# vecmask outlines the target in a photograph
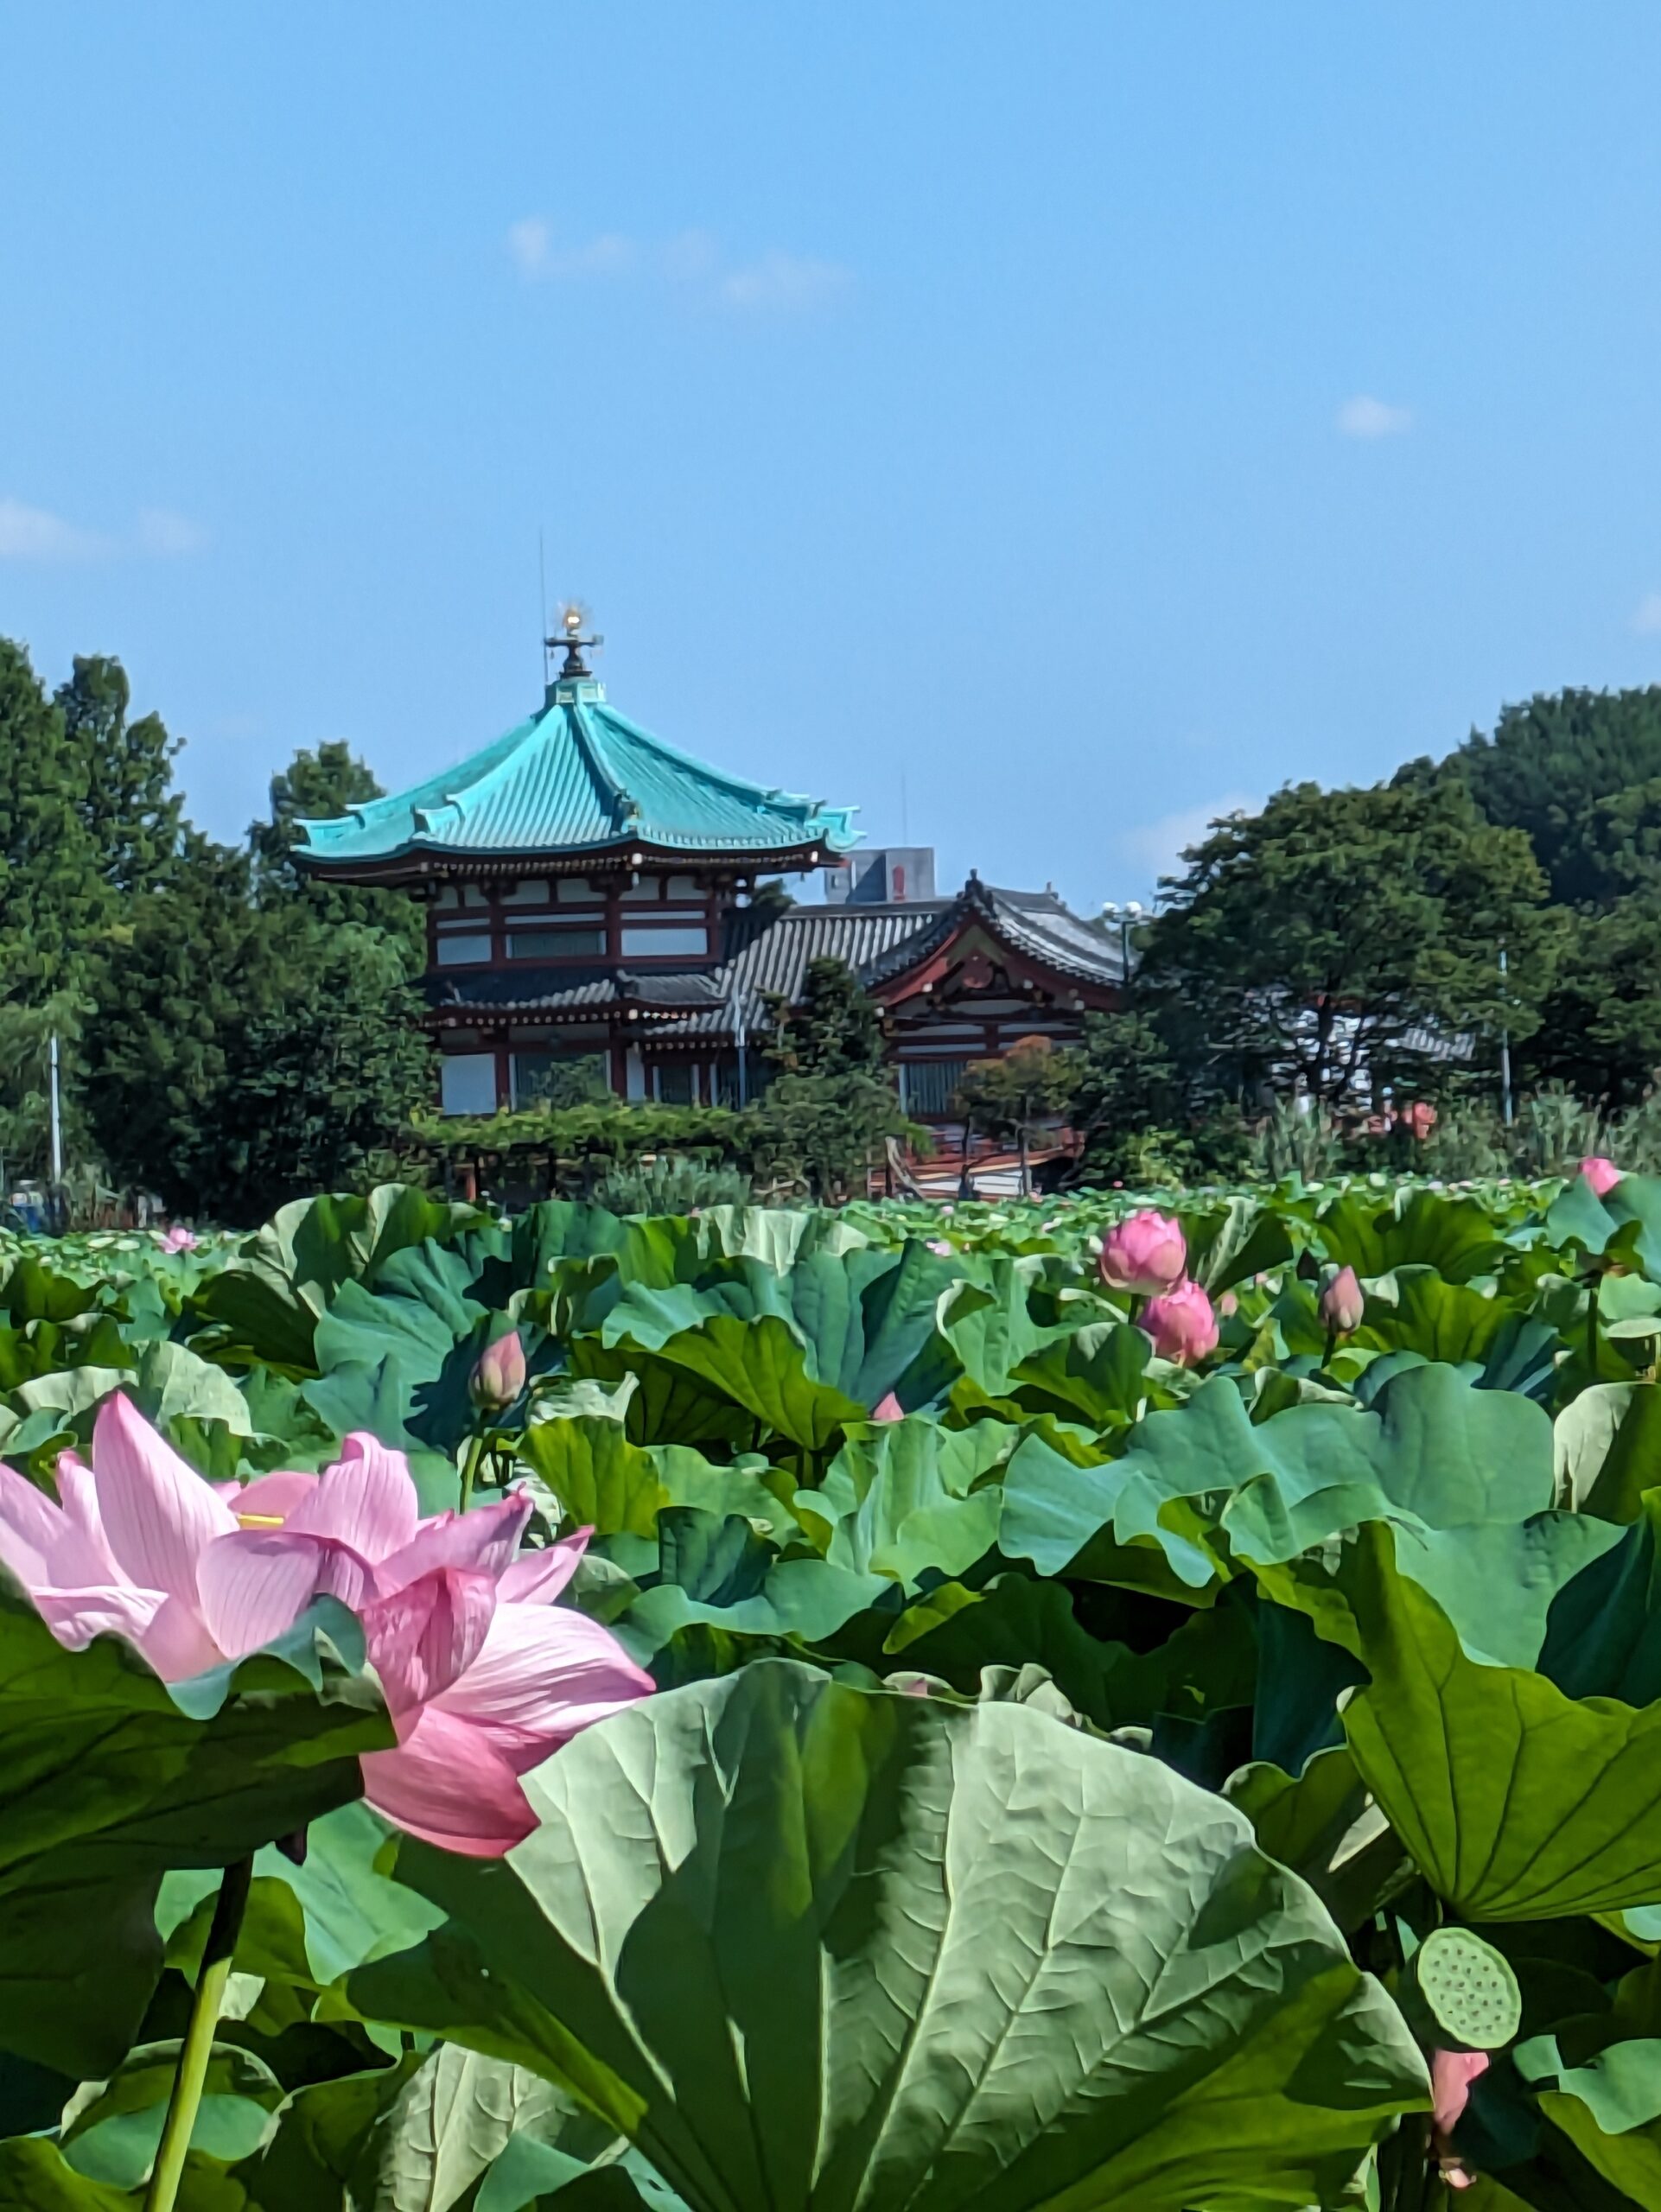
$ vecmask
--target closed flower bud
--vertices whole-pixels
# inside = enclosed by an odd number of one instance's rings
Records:
[[[1588,1156],[1581,1161],[1579,1173],[1599,1198],[1604,1197],[1622,1178],[1622,1171],[1611,1160],[1602,1156]]]
[[[493,1341],[480,1354],[469,1377],[469,1395],[474,1406],[483,1411],[501,1411],[513,1403],[526,1386],[526,1361],[518,1331],[512,1331]]]
[[[1344,1266],[1330,1278],[1322,1290],[1318,1303],[1319,1317],[1324,1327],[1334,1337],[1348,1336],[1359,1327],[1365,1313],[1365,1295],[1352,1266]]]
[[[1179,1222],[1150,1209],[1136,1214],[1112,1228],[1104,1237],[1098,1263],[1101,1280],[1107,1288],[1138,1295],[1152,1295],[1169,1290],[1181,1281],[1187,1268],[1186,1242]]]
[[[1216,1348],[1220,1332],[1208,1294],[1199,1284],[1186,1281],[1169,1291],[1149,1300],[1137,1318],[1137,1325],[1151,1338],[1155,1354],[1179,1365],[1193,1366]]]

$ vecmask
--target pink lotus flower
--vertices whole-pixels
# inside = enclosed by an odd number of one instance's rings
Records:
[[[1318,1302],[1318,1313],[1322,1325],[1334,1336],[1347,1336],[1359,1327],[1365,1313],[1365,1296],[1353,1268],[1346,1265],[1337,1271],[1322,1289]]]
[[[162,1240],[162,1251],[170,1254],[197,1249],[200,1241],[191,1230],[182,1225],[176,1224],[169,1228]]]
[[[1622,1178],[1623,1172],[1611,1160],[1602,1156],[1588,1156],[1581,1161],[1579,1173],[1597,1196],[1602,1198]]]
[[[1111,1229],[1104,1237],[1098,1263],[1101,1280],[1109,1289],[1140,1295],[1155,1294],[1169,1290],[1181,1281],[1187,1268],[1186,1242],[1179,1222],[1151,1209],[1136,1213]]]
[[[1460,2051],[1439,2049],[1432,2052],[1430,2071],[1433,2101],[1433,2147],[1443,2183],[1451,2189],[1462,2190],[1472,2185],[1476,2177],[1454,2148],[1450,2133],[1468,2103],[1472,2085],[1491,2065],[1491,2055],[1485,2051]]]
[[[527,1370],[522,1340],[515,1329],[493,1340],[480,1354],[473,1369],[468,1385],[472,1402],[481,1410],[502,1411],[515,1402],[525,1387]]]
[[[1215,1349],[1219,1338],[1219,1325],[1209,1298],[1200,1285],[1187,1281],[1162,1295],[1150,1299],[1137,1317],[1137,1325],[1151,1339],[1157,1356],[1184,1366],[1195,1364]]]
[[[69,1452],[58,1461],[59,1503],[0,1464],[0,1560],[21,1580],[60,1643],[79,1649],[105,1632],[125,1637],[164,1680],[180,1680],[257,1649],[289,1628],[319,1594],[338,1598],[359,1616],[398,1738],[398,1747],[362,1759],[366,1799],[401,1828],[468,1856],[500,1856],[536,1825],[518,1779],[577,1731],[653,1688],[604,1627],[554,1602],[576,1567],[589,1534],[516,1557],[532,1503],[519,1493],[468,1512],[422,1518],[406,1460],[364,1433],[347,1438],[340,1463],[321,1474],[273,1472],[241,1488],[204,1481],[119,1394],[99,1409],[89,1468]]]
[[[949,1241],[943,1239],[931,1239],[926,1241],[926,1248],[932,1253],[939,1256],[947,1257],[953,1256],[954,1248]]]
[[[873,1422],[891,1423],[904,1420],[904,1409],[894,1391],[890,1390],[882,1396],[872,1408],[869,1417]]]

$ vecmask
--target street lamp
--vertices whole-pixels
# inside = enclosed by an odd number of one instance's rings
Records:
[[[1128,989],[1130,976],[1130,933],[1132,927],[1142,921],[1146,911],[1139,901],[1132,900],[1122,904],[1111,900],[1104,903],[1101,911],[1103,919],[1111,925],[1117,924],[1119,929],[1123,981]]]

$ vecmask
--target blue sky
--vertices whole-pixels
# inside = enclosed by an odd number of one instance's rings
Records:
[[[611,697],[665,737],[755,778],[858,805],[869,838],[935,842],[944,878],[1054,884],[1079,905],[1142,892],[1204,816],[1301,776],[1371,780],[1537,689],[1661,678],[1661,10],[1525,4],[980,4],[980,0],[610,5],[33,5],[10,0],[0,158],[0,621],[55,682],[74,652],[113,652],[187,744],[180,771],[202,823],[235,835],[296,747],[345,737],[395,786],[488,741],[539,696],[538,532],[545,536],[548,594],[592,603]]]

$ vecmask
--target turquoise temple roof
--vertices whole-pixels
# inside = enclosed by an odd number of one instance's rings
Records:
[[[669,856],[755,858],[843,852],[855,842],[853,811],[729,776],[665,745],[608,705],[602,685],[585,671],[550,683],[541,710],[466,760],[402,793],[360,804],[335,819],[302,821],[296,858],[321,874],[402,874],[430,855],[433,861],[601,854],[628,848]]]

